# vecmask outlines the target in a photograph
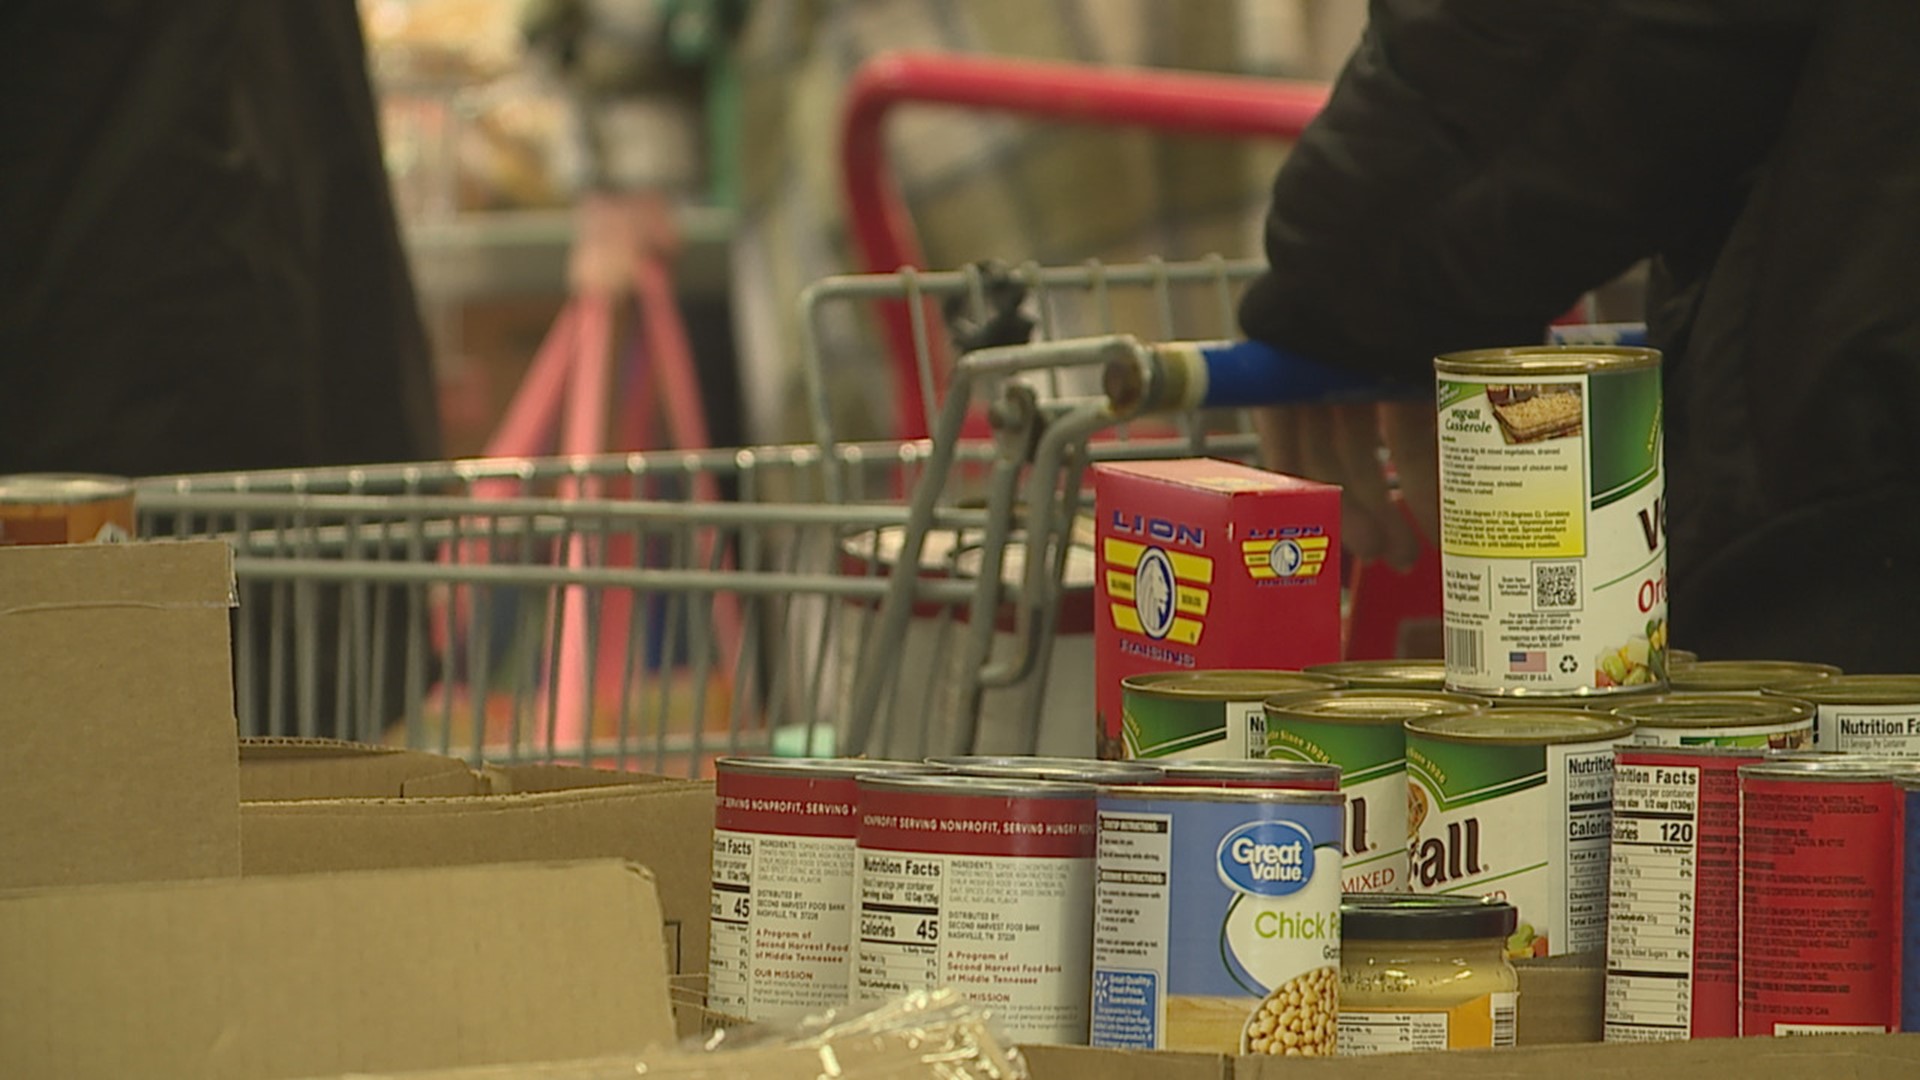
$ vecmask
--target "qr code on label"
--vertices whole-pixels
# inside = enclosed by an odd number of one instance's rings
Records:
[[[1534,563],[1534,610],[1570,610],[1580,608],[1580,564],[1576,562],[1558,563]]]

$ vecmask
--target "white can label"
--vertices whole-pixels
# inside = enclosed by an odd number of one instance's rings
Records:
[[[1920,757],[1920,703],[1890,706],[1870,705],[1824,704],[1818,706],[1815,743],[1819,749],[1899,757]]]
[[[1602,948],[1605,943],[1611,806],[1612,744],[1534,745],[1479,745],[1424,738],[1409,731],[1407,743],[1411,833],[1410,870],[1413,892],[1481,894],[1510,901],[1518,910],[1520,923],[1508,945],[1515,958],[1556,956]]]
[[[1615,764],[1610,906],[1605,1007],[1605,1039],[1610,1042],[1688,1039],[1693,1020],[1696,929],[1698,910],[1701,769],[1694,766]]]
[[[803,1015],[844,1004],[847,998],[851,923],[849,908],[854,848],[852,839],[768,835],[715,831],[713,849],[708,1002],[713,1012],[759,1020]]]
[[[1666,557],[1659,370],[1649,369],[1495,383],[1440,376],[1438,383],[1441,513],[1447,679],[1449,687],[1484,693],[1594,691],[1659,683],[1666,675]]]

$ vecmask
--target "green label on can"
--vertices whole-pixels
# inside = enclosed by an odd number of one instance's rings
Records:
[[[1128,758],[1171,758],[1184,757],[1234,759],[1258,756],[1267,743],[1264,708],[1259,701],[1243,702],[1161,696],[1129,690],[1123,696],[1122,734]]]
[[[1343,888],[1350,892],[1386,892],[1407,890],[1407,804],[1403,729],[1398,723],[1345,723],[1287,719],[1269,723],[1268,758],[1338,765],[1341,769],[1341,787],[1346,796],[1346,818],[1343,833]]]

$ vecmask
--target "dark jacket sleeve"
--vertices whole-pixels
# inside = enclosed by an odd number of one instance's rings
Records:
[[[1798,3],[1563,0],[1374,0],[1367,32],[1325,108],[1278,173],[1264,243],[1271,269],[1250,287],[1239,312],[1247,335],[1331,363],[1395,378],[1424,379],[1437,352],[1539,341],[1543,327],[1580,296],[1706,219],[1724,219],[1773,141],[1791,100],[1816,5]]]

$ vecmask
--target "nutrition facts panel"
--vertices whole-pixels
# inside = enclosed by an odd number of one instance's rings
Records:
[[[715,1011],[757,1019],[803,1014],[846,1003],[849,944],[847,912],[854,843],[847,839],[746,834],[722,830],[715,833],[711,882],[709,1000]]]
[[[942,883],[945,859],[939,856],[918,857],[890,852],[860,852],[858,858],[859,918],[855,979],[857,1000],[872,1001],[914,991],[931,989],[941,984],[940,949]]]
[[[1698,837],[1700,768],[1620,764],[1614,774],[1611,905],[1605,1012],[1607,1038],[1612,1042],[1688,1038],[1693,1008],[1699,861]]]

